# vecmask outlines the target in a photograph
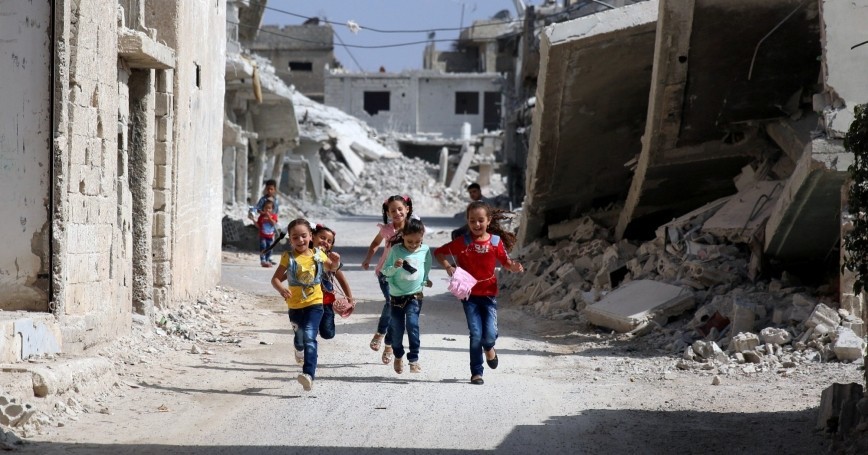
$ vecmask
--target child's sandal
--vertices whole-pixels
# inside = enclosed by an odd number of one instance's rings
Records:
[[[402,374],[403,372],[403,359],[401,358],[395,358],[394,361],[394,371],[398,374]]]
[[[382,344],[383,339],[385,335],[379,333],[375,333],[369,345],[372,350],[375,351],[379,351],[380,348]]]
[[[409,365],[409,369],[411,373],[420,373],[422,370],[420,364],[417,362],[410,362]]]
[[[383,364],[387,364],[391,363],[394,357],[393,350],[391,346],[386,346],[382,355],[382,362]]]

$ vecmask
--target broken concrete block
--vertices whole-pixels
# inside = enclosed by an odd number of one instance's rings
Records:
[[[838,383],[834,383],[822,392],[816,429],[832,433],[836,433],[843,430],[839,424],[841,420],[842,414],[854,412],[858,402],[863,397],[863,389],[862,385],[855,383],[844,384]]]
[[[744,351],[740,353],[744,356],[745,361],[748,363],[752,363],[757,364],[761,363],[761,358],[760,354],[755,351]]]
[[[846,320],[841,323],[842,326],[848,328],[854,332],[860,338],[865,336],[864,326],[864,322],[860,319],[851,317],[850,320]]]
[[[596,225],[590,217],[585,216],[581,218],[566,221],[553,225],[549,225],[548,230],[548,238],[551,240],[557,240],[565,238],[570,238],[575,241],[579,242],[584,241],[588,241],[594,238]]]
[[[730,346],[730,350],[739,353],[753,350],[758,346],[760,341],[758,336],[749,332],[740,332],[731,339]]]
[[[789,316],[790,320],[801,322],[806,320],[810,315],[816,305],[817,302],[802,294],[793,294],[792,299],[792,307]]]
[[[693,293],[684,289],[664,283],[648,280],[635,280],[610,293],[600,301],[585,308],[584,314],[589,323],[622,332],[628,332],[636,328],[649,319],[664,323],[670,316],[676,316],[693,307],[694,303]]]
[[[823,324],[831,328],[837,327],[841,321],[837,311],[821,303],[816,306],[811,314],[805,322],[805,326],[810,327],[815,327],[819,324]]]
[[[836,331],[836,339],[832,348],[837,358],[846,361],[854,361],[862,358],[864,354],[865,343],[863,339],[855,334],[852,330],[844,327],[838,327]]]
[[[761,330],[760,337],[764,343],[769,343],[773,344],[782,345],[789,343],[792,339],[792,335],[784,329],[768,327]]]
[[[732,312],[730,317],[731,325],[731,332],[734,333],[748,332],[749,333],[753,332],[756,318],[756,307],[755,303],[742,297],[733,296]]]

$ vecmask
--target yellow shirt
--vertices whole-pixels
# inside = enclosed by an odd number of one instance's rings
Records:
[[[286,299],[287,306],[291,309],[299,309],[314,305],[323,303],[323,294],[320,284],[306,286],[296,286],[290,285],[289,289],[292,294],[290,298]],[[314,255],[297,255],[292,251],[288,251],[283,253],[281,258],[280,265],[287,269],[287,275],[291,273],[289,262],[289,255],[292,254],[296,263],[296,281],[302,283],[312,283],[316,277],[316,266]],[[324,263],[327,259],[325,253],[318,249],[314,249],[313,252],[318,256],[321,261],[320,267],[325,267]]]

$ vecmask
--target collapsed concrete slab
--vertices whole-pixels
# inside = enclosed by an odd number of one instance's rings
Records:
[[[654,68],[643,146],[629,193],[616,230],[619,238],[631,227],[638,230],[658,224],[704,203],[735,192],[732,180],[748,162],[772,147],[752,121],[786,116],[794,99],[797,105],[802,88],[815,84],[819,73],[819,28],[817,4],[798,0],[771,0],[760,2],[729,2],[717,0],[660,0]]]
[[[623,198],[630,174],[623,164],[639,153],[648,103],[658,2],[654,0],[612,10],[549,26],[540,37],[541,63],[526,180],[526,193],[519,236],[519,243],[529,241],[541,234],[546,224],[568,219],[594,204]]]
[[[619,332],[628,332],[635,329],[650,320],[664,322],[671,316],[676,316],[693,307],[694,303],[694,296],[692,292],[682,288],[657,281],[645,280],[637,280],[626,284],[610,293],[602,300],[585,308],[584,315],[590,323],[615,330]]]
[[[730,241],[736,243],[749,243],[756,233],[763,228],[772,211],[774,205],[781,193],[784,183],[779,181],[760,181],[753,184],[729,199],[718,211],[703,224],[702,231]]]
[[[839,241],[841,227],[838,214],[841,206],[841,188],[847,176],[847,168],[852,160],[852,155],[845,153],[838,140],[816,139],[806,149],[796,164],[796,169],[784,187],[781,195],[773,207],[765,228],[765,255],[784,261],[797,261],[825,257]]]

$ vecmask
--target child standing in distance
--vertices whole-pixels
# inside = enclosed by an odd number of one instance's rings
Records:
[[[274,239],[276,230],[278,223],[278,219],[276,214],[271,212],[275,203],[271,200],[267,200],[263,203],[262,210],[256,223],[259,229],[259,239],[260,259],[262,267],[272,267],[271,254],[272,248],[270,248]]]
[[[395,195],[388,198],[383,204],[383,224],[378,224],[379,231],[370,245],[366,256],[361,265],[364,270],[368,270],[371,259],[383,241],[386,240],[384,251],[375,269],[378,281],[385,300],[378,323],[377,329],[369,345],[372,350],[378,351],[385,340],[385,346],[382,356],[382,363],[389,364],[393,359],[392,341],[388,329],[390,325],[391,313],[391,306],[389,286],[387,279],[381,273],[386,257],[390,251],[391,245],[388,241],[404,228],[406,220],[412,215],[412,201],[408,196]]]
[[[336,271],[340,262],[340,256],[333,252],[327,254],[318,248],[310,248],[313,232],[309,223],[303,219],[297,219],[288,224],[288,229],[291,249],[282,255],[280,263],[271,280],[272,285],[286,301],[289,309],[288,314],[294,330],[302,333],[304,354],[302,373],[296,378],[306,391],[311,390],[317,366],[317,333],[323,314],[323,296],[321,282],[324,271]],[[281,284],[284,280],[288,281],[288,288]]]
[[[503,210],[495,209],[480,201],[474,201],[467,206],[466,215],[469,232],[436,249],[434,253],[435,258],[446,270],[451,278],[455,269],[444,257],[451,254],[460,267],[465,270],[477,280],[477,284],[471,289],[470,296],[462,302],[470,334],[469,350],[471,377],[471,384],[483,385],[483,352],[487,365],[493,369],[498,367],[498,358],[494,347],[498,335],[497,324],[497,284],[495,272],[496,262],[500,262],[504,267],[513,272],[524,272],[523,265],[509,258],[508,254],[515,242],[515,236],[502,228],[499,222],[505,218]]]
[[[420,220],[411,218],[407,221],[399,234],[391,240],[392,247],[385,261],[382,274],[388,278],[391,306],[391,320],[389,332],[395,357],[394,362],[394,371],[399,374],[403,373],[403,357],[404,353],[403,340],[405,328],[408,336],[409,351],[407,355],[410,371],[414,373],[422,372],[418,361],[420,346],[419,316],[421,311],[423,296],[422,292],[423,286],[430,286],[429,275],[432,262],[432,255],[429,246],[422,243],[425,227]]]
[[[324,339],[332,339],[336,335],[335,324],[335,314],[333,306],[335,300],[334,285],[335,281],[345,293],[347,299],[351,302],[353,301],[352,292],[344,274],[340,269],[343,264],[339,264],[335,272],[328,271],[323,275],[321,284],[323,295],[323,316],[319,325],[319,335]],[[313,231],[313,246],[327,253],[331,252],[337,234],[328,227],[317,224]],[[296,331],[294,337],[295,359],[298,364],[304,364],[304,352],[303,335],[301,331]]]

